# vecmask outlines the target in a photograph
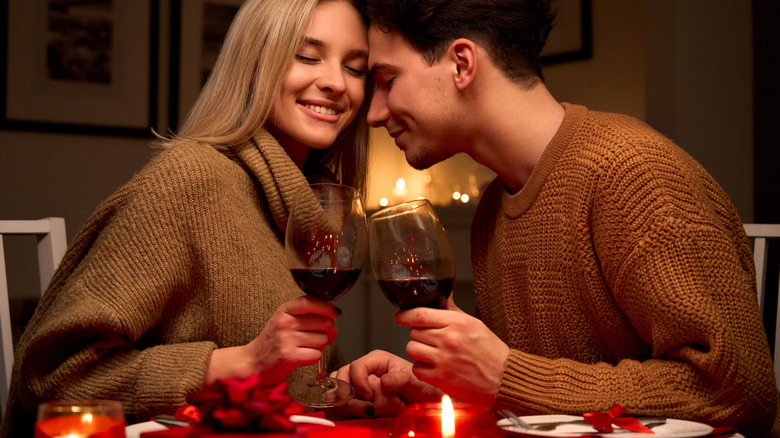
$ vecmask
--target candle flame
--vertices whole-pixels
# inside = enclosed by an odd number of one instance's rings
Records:
[[[87,424],[91,425],[93,422],[93,414],[89,413],[85,413],[81,418],[81,423],[87,425]]]
[[[455,436],[455,425],[454,410],[452,402],[449,396],[444,395],[442,399],[442,429],[442,438],[451,438]]]

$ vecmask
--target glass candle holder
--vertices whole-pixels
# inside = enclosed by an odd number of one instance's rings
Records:
[[[92,399],[88,400],[54,401],[39,404],[35,427],[34,438],[126,438],[125,429],[126,425],[121,402],[117,401]]]
[[[497,421],[486,407],[458,402],[449,403],[449,399],[440,403],[423,403],[407,406],[395,422],[393,428],[392,437],[424,438],[470,438],[474,437],[503,438],[505,433],[496,425]],[[448,412],[451,406],[452,416]]]

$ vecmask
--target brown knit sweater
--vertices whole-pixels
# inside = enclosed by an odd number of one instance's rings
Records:
[[[282,303],[302,295],[285,266],[283,231],[295,192],[308,184],[305,177],[270,134],[264,132],[252,142],[221,152],[207,144],[183,143],[155,157],[139,174],[98,207],[71,245],[24,334],[16,354],[10,398],[0,437],[30,437],[37,404],[50,399],[100,398],[121,400],[129,422],[148,420],[154,413],[173,412],[201,388],[212,349],[246,344],[260,334],[267,320]],[[294,374],[314,374],[313,370],[297,370]]]
[[[768,437],[776,418],[778,394],[764,330],[757,307],[754,267],[747,239],[733,204],[711,176],[685,152],[645,124],[631,117],[590,111],[581,106],[565,104],[566,118],[524,187],[513,196],[497,178],[486,191],[473,221],[472,252],[478,315],[511,349],[494,403],[528,414],[607,411],[614,402],[626,407],[630,413],[701,421],[713,425],[732,425],[748,437]]]

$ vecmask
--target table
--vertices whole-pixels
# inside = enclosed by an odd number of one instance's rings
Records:
[[[333,421],[338,425],[360,427],[366,427],[372,430],[372,438],[380,438],[388,437],[392,429],[393,423],[396,419],[395,417],[384,417],[380,418],[365,418],[357,419],[339,420]]]
[[[395,417],[384,417],[382,418],[365,418],[355,419],[333,420],[338,426],[359,427],[371,428],[372,438],[384,438],[388,436],[392,428]],[[146,432],[157,431],[166,429],[166,427],[152,421],[131,425],[126,428],[126,438],[139,438],[142,432]]]
[[[356,419],[334,420],[335,423],[340,426],[363,427],[371,429],[371,438],[384,438],[388,437],[392,429],[393,424],[396,418],[394,417],[384,417],[382,418],[366,418]],[[161,430],[166,428],[154,422],[147,422],[129,426],[126,430],[127,438],[138,438],[141,431]],[[742,435],[737,433],[729,438],[746,438]],[[508,432],[508,436],[518,436]]]

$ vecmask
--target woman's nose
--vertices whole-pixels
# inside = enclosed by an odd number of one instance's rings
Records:
[[[318,84],[319,88],[325,90],[337,93],[343,93],[346,89],[346,81],[344,76],[344,72],[341,65],[336,66],[330,66],[325,69],[319,79]]]

